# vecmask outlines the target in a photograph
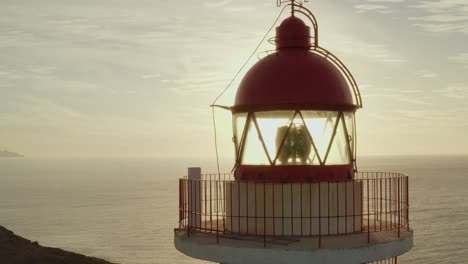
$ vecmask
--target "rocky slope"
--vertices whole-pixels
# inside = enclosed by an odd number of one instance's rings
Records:
[[[57,248],[44,247],[35,242],[31,242],[31,241],[16,235],[12,232],[1,226],[0,227],[0,263],[11,264],[111,264],[110,262],[92,257],[74,253]]]

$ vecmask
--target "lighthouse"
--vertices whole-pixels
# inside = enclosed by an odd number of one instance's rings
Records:
[[[257,62],[244,76],[238,87],[234,105],[225,108],[232,112],[235,155],[233,173],[202,174],[200,168],[189,168],[188,175],[179,179],[179,222],[173,236],[176,249],[193,258],[227,264],[246,264],[375,263],[397,263],[397,257],[410,250],[413,244],[413,232],[409,224],[409,193],[408,176],[398,172],[361,172],[356,165],[357,142],[355,114],[362,106],[361,96],[355,78],[341,60],[319,45],[317,21],[312,13],[300,3],[293,0],[285,6],[291,8],[291,13],[276,29],[276,36],[270,41],[276,46],[275,51]]]

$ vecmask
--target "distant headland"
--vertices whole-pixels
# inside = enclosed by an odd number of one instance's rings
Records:
[[[0,158],[22,158],[25,156],[14,152],[12,152],[5,150],[0,150]]]

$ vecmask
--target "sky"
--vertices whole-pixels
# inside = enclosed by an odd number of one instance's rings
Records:
[[[18,152],[30,157],[195,157],[214,160],[214,143],[210,104],[224,88],[253,51],[280,11],[275,0],[208,0],[192,1],[114,0],[99,1],[91,0],[1,0],[0,6],[0,148]],[[358,155],[468,155],[468,0],[413,1],[399,0],[311,0],[304,5],[313,11],[319,22],[320,45],[336,54],[350,69],[358,83],[363,97],[364,108],[357,112]],[[231,121],[229,112],[217,110],[216,115],[221,159],[233,159]],[[220,102],[230,106],[240,76]],[[275,49],[269,43],[263,43],[259,51]],[[248,66],[258,61],[255,55]]]

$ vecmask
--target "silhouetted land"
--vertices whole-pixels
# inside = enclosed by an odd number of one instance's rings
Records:
[[[23,155],[13,152],[12,152],[5,150],[0,150],[0,158],[4,157],[15,158],[24,157]]]
[[[31,242],[31,241],[14,234],[14,233],[1,226],[0,227],[0,263],[17,264],[38,264],[42,263],[53,264],[113,264],[104,260],[79,254],[74,253],[57,248],[44,247],[35,242]]]

